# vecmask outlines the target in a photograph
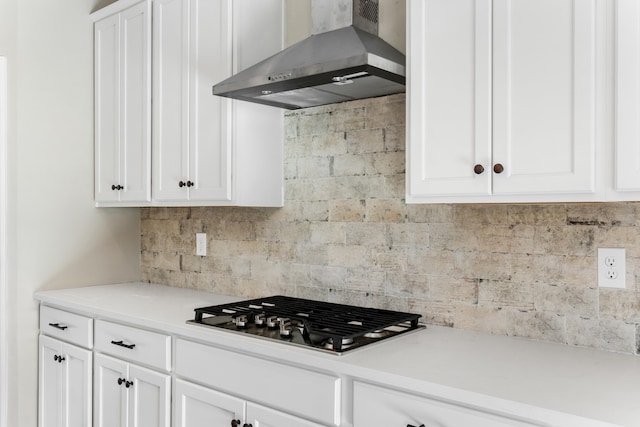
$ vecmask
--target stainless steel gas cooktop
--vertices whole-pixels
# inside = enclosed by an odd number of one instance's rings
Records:
[[[326,351],[331,353],[338,354],[424,327],[418,324],[419,314],[415,314],[317,301],[284,296],[267,297],[195,309],[195,318],[187,322],[205,326],[219,328],[233,332]]]

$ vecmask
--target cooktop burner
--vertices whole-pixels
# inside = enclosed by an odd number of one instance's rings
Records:
[[[417,323],[421,315],[394,311],[361,307],[282,296],[267,297],[195,309],[195,319],[187,322],[218,328],[326,351],[337,354],[423,327]]]

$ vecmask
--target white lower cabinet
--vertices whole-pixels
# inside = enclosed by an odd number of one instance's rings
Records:
[[[92,352],[47,336],[39,335],[39,427],[78,427],[91,425],[91,411]]]
[[[186,387],[184,381],[177,380],[176,393],[174,399],[176,423],[194,417],[201,413],[219,413],[221,407],[227,420],[223,425],[230,425],[233,419],[230,415],[238,416],[246,405],[246,417],[234,418],[242,421],[238,426],[267,427],[305,427],[338,426],[341,421],[341,378],[332,374],[294,366],[177,338],[176,342],[175,359],[175,375],[180,378],[199,383],[216,391],[193,385]],[[191,394],[187,396],[178,390],[188,390]],[[177,423],[181,427],[196,425]],[[201,391],[202,395],[194,394]]]
[[[266,407],[205,387],[178,379],[174,383],[174,427],[199,427],[204,425],[221,426],[254,427],[322,427],[321,425]]]
[[[95,399],[94,410],[94,426],[99,427],[170,427],[170,375],[158,372],[108,356],[97,353],[95,357],[94,394]]]
[[[529,422],[512,417],[507,417],[490,412],[486,412],[412,394],[393,390],[361,382],[354,381],[354,427],[370,427],[375,426],[396,427],[421,426],[458,427],[464,426],[483,427],[519,427],[546,426],[546,423]]]

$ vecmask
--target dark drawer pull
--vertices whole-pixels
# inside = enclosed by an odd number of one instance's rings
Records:
[[[67,329],[69,327],[67,326],[61,325],[58,323],[49,323],[49,326],[51,326],[58,329],[63,330]]]
[[[120,341],[111,341],[111,345],[112,344],[130,349],[133,349],[135,346],[135,344],[125,344],[122,340]]]
[[[415,426],[408,424],[407,427],[415,427]],[[420,426],[417,427],[425,427],[425,425],[423,424],[420,425]]]

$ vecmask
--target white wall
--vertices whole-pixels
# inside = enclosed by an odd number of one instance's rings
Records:
[[[93,204],[93,25],[88,15],[101,2],[97,0],[66,0],[62,2],[47,0],[0,0],[0,55],[8,56],[9,68],[9,246],[9,307],[10,356],[9,427],[37,426],[37,306],[32,293],[39,290],[138,280],[140,276],[139,209],[96,209]]]

